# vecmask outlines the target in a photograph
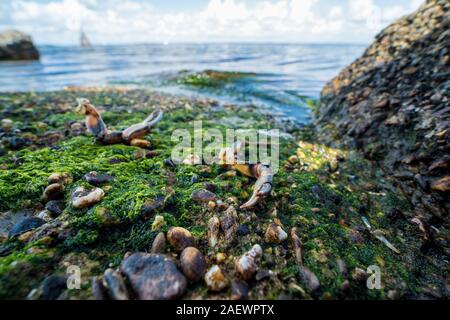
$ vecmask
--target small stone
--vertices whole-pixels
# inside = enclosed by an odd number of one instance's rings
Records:
[[[166,225],[166,220],[165,222],[164,216],[158,215],[156,215],[152,224],[152,231],[160,230],[162,227]]]
[[[192,235],[188,230],[181,227],[171,227],[168,232],[167,234],[167,238],[169,242],[176,251],[179,252],[183,251],[186,248],[195,246],[195,239]]]
[[[205,281],[206,284],[211,291],[218,292],[224,289],[228,286],[228,281],[222,271],[218,265],[213,265],[207,272],[204,277]]]
[[[49,184],[58,183],[65,185],[70,184],[73,180],[72,176],[70,173],[64,172],[57,172],[59,173],[54,173],[49,176],[48,181]]]
[[[93,205],[96,203],[100,202],[104,196],[104,192],[103,190],[99,188],[87,189],[83,187],[77,187],[72,194],[72,206],[78,209],[85,208]]]
[[[216,260],[217,264],[221,264],[222,263],[226,260],[226,254],[221,252],[220,252],[216,254]]]
[[[123,279],[119,272],[109,268],[104,272],[104,284],[108,290],[109,296],[114,300],[129,300],[130,298]]]
[[[257,271],[262,253],[262,249],[260,245],[255,244],[252,248],[237,260],[235,264],[236,270],[240,277],[244,280],[250,280]]]
[[[219,236],[220,226],[220,221],[218,217],[214,216],[209,219],[208,224],[208,242],[210,247],[214,247],[217,245]]]
[[[12,228],[9,232],[9,237],[12,237],[17,236],[26,232],[34,229],[44,224],[45,222],[44,220],[37,217],[29,217],[14,225]]]
[[[231,245],[235,242],[238,228],[239,227],[237,213],[234,207],[230,206],[224,213],[220,220],[220,226],[224,233],[224,237],[227,245]]]
[[[299,159],[297,155],[293,155],[289,157],[288,160],[291,164],[295,164],[299,162]]]
[[[400,297],[400,295],[398,291],[396,290],[389,290],[387,294],[387,297],[391,300],[398,300]]]
[[[132,146],[143,148],[148,148],[152,145],[151,144],[149,141],[141,139],[132,139],[130,143],[131,147]]]
[[[94,186],[99,186],[107,183],[111,183],[114,179],[112,176],[105,174],[100,174],[94,171],[92,171],[84,176],[84,179],[90,184]]]
[[[250,232],[248,225],[244,224],[240,224],[238,229],[237,231],[238,235],[244,236],[249,234]]]
[[[195,201],[201,203],[207,203],[211,201],[215,201],[216,199],[216,195],[210,191],[205,189],[201,189],[203,190],[197,190],[193,192],[192,191],[191,198]]]
[[[18,236],[18,240],[22,243],[28,243],[31,238],[33,235],[34,234],[33,231],[29,231],[25,232]]]
[[[13,121],[10,119],[6,119],[6,118],[1,120],[1,125],[2,129],[6,132],[8,132],[12,130],[14,125]]]
[[[435,191],[440,191],[438,192],[446,193],[450,192],[450,176],[446,176],[432,183],[431,184],[431,189]]]
[[[189,155],[181,162],[186,165],[190,165],[201,164],[201,159],[198,155],[193,154]]]
[[[200,280],[203,276],[205,272],[206,268],[206,264],[205,259],[203,255],[199,250],[194,247],[186,247],[182,252],[180,258],[181,268],[185,276],[192,282],[196,282]]]
[[[264,269],[258,271],[255,276],[256,281],[260,281],[271,276],[272,272],[270,270]]]
[[[57,217],[62,214],[63,211],[65,207],[65,205],[64,201],[58,200],[52,200],[48,202],[47,202],[45,206],[45,209],[49,211],[54,218]]]
[[[339,271],[342,276],[346,277],[348,274],[347,266],[346,265],[344,261],[340,258],[339,257],[336,261],[337,266]]]
[[[362,269],[357,267],[352,271],[351,276],[353,280],[359,282],[363,282],[367,280],[367,275],[366,271]]]
[[[43,193],[43,199],[46,200],[54,200],[63,198],[64,194],[64,187],[62,184],[58,183],[53,183],[46,187],[46,188]]]
[[[44,210],[38,213],[37,217],[47,222],[52,221],[50,220],[54,220],[53,219],[50,212],[48,210]]]
[[[162,254],[165,252],[166,244],[166,240],[165,236],[163,232],[160,232],[155,238],[153,241],[151,249],[151,253],[156,254]]]
[[[320,288],[320,284],[319,280],[315,274],[309,269],[306,267],[302,266],[300,267],[299,268],[299,274],[300,280],[304,283],[306,287],[310,292],[314,292],[318,290]]]
[[[212,210],[216,207],[216,203],[213,201],[209,201],[208,204],[208,208]]]
[[[231,288],[232,292],[231,297],[232,300],[247,300],[248,298],[248,293],[249,291],[248,284],[244,281],[238,279],[234,279],[231,284]]]
[[[67,278],[62,276],[55,275],[51,275],[47,277],[43,280],[42,287],[42,292],[40,296],[40,300],[57,300],[61,295],[67,287]]]
[[[108,299],[106,291],[106,289],[103,285],[101,280],[96,277],[93,277],[92,279],[91,288],[93,299],[94,300],[106,300]]]
[[[265,234],[265,238],[266,242],[278,244],[287,239],[288,236],[286,232],[278,225],[274,223],[270,223],[267,229]]]
[[[128,257],[122,262],[121,269],[128,279],[130,284],[138,298],[141,300],[166,300],[179,298],[183,295],[186,289],[187,285],[186,279],[183,275],[176,267],[175,263],[170,259],[162,255],[157,254],[135,253]]]
[[[295,258],[298,265],[301,266],[303,265],[302,248],[302,244],[300,239],[297,234],[297,230],[295,227],[290,230],[291,246],[292,244],[292,246]]]
[[[348,280],[344,280],[340,286],[340,290],[344,292],[346,292],[350,290],[351,286],[349,281]]]

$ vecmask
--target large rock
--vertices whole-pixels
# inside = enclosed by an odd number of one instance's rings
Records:
[[[185,292],[187,284],[187,280],[177,268],[173,261],[163,255],[155,254],[135,253],[125,259],[122,263],[121,268],[128,279],[130,284],[137,296],[141,300],[165,300],[178,298]]]
[[[450,165],[449,151],[450,147],[450,22],[449,14],[450,6],[449,0],[427,0],[416,12],[400,19],[382,31],[364,54],[323,88],[321,104],[316,113],[316,120],[324,141],[345,148],[360,148],[367,158],[378,162],[388,177],[393,177],[411,202],[411,206],[429,220],[435,218],[442,220],[450,211],[450,189],[446,183],[449,175]]]
[[[31,37],[19,31],[13,30],[10,30],[0,33],[0,60],[39,60],[39,53],[32,41]]]

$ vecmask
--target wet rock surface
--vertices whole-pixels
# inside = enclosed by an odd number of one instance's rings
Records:
[[[180,297],[186,289],[187,283],[186,279],[177,268],[173,261],[163,255],[153,254],[135,253],[125,259],[122,263],[121,268],[129,281],[131,286],[139,299],[144,300],[161,300],[174,299]]]
[[[448,154],[450,145],[450,86],[448,81],[450,74],[450,53],[448,44],[450,40],[450,21],[448,17],[449,2],[444,0],[431,0],[424,3],[417,12],[400,19],[378,34],[375,41],[359,59],[342,71],[339,75],[326,85],[322,92],[322,102],[316,112],[316,122],[324,128],[322,135],[325,141],[333,143],[336,136],[343,138],[344,146],[355,146],[361,149],[368,159],[376,161],[382,165],[386,175],[394,176],[402,190],[409,198],[416,211],[425,215],[427,220],[447,217],[450,211]]]

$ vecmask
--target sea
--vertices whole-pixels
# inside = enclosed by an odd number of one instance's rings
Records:
[[[311,109],[308,102],[317,100],[324,85],[364,52],[365,45],[325,44],[265,44],[225,43],[191,44],[170,43],[166,44],[95,45],[91,48],[82,48],[75,46],[38,46],[41,56],[40,61],[30,62],[0,62],[0,92],[37,92],[61,90],[69,86],[126,86],[166,92],[176,94],[207,96],[225,102],[251,104],[275,110],[302,123],[308,123],[311,118]],[[234,82],[228,82],[221,88],[205,88],[185,85],[173,80],[189,72],[201,72],[206,70],[241,72],[249,73],[249,76]]]

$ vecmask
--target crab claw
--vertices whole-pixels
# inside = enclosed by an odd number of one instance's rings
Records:
[[[259,187],[255,189],[251,197],[247,202],[240,206],[241,210],[242,209],[252,208],[270,193],[272,189],[272,184],[269,182],[264,182],[264,183],[259,186]]]
[[[159,109],[151,113],[145,120],[140,123],[132,125],[123,131],[122,135],[123,141],[130,141],[134,139],[139,139],[148,134],[152,127],[156,125],[163,117],[163,112]]]

